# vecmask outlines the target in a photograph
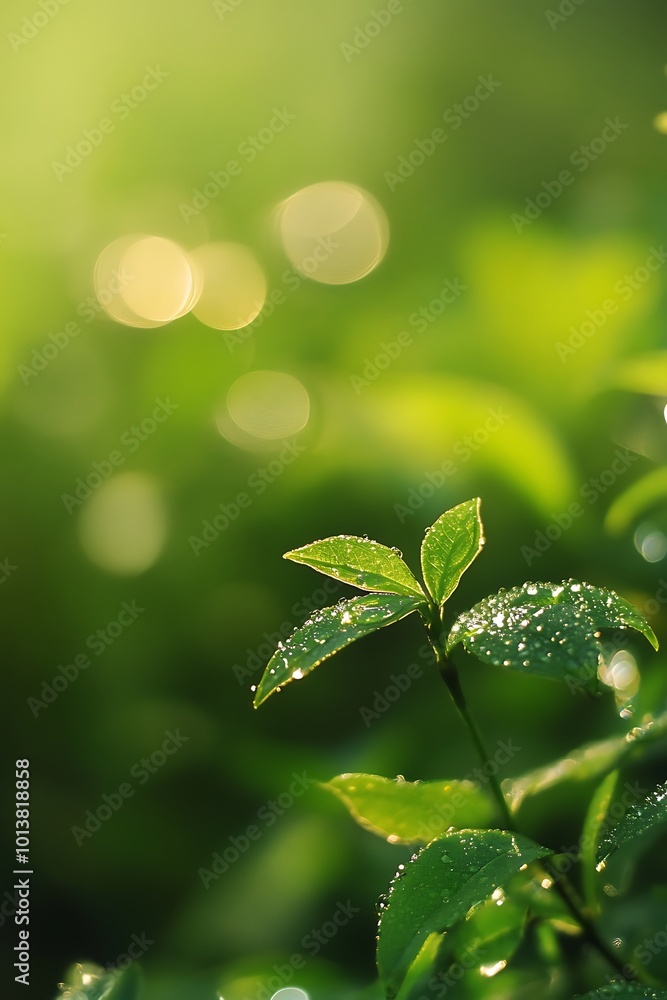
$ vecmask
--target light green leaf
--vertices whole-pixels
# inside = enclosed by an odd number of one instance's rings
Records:
[[[383,837],[392,843],[427,843],[447,831],[451,827],[459,828],[483,827],[493,820],[494,808],[490,799],[477,784],[471,781],[431,782],[408,782],[404,780],[392,780],[381,776],[357,773],[339,775],[323,785],[343,802],[357,822],[366,829]]]
[[[616,770],[608,774],[595,791],[590,803],[583,826],[581,844],[581,857],[583,876],[584,893],[587,905],[592,913],[597,914],[601,911],[597,891],[596,855],[608,809],[617,783],[619,772]]]
[[[612,981],[597,989],[575,997],[574,1000],[667,1000],[667,990],[625,981]]]
[[[340,602],[334,606],[314,611],[309,619],[283,642],[279,643],[278,648],[267,665],[254,697],[254,706],[257,707],[279,688],[290,681],[300,679],[326,659],[356,640],[403,618],[418,608],[422,602],[415,598],[388,594],[363,596]]]
[[[667,783],[658,786],[643,800],[631,805],[616,827],[605,836],[599,845],[596,856],[601,868],[606,861],[618,848],[640,836],[645,832],[657,825],[667,821]]]
[[[545,791],[565,781],[586,781],[605,773],[623,761],[659,741],[667,734],[667,712],[638,727],[634,727],[628,734],[593,742],[574,749],[560,759],[517,778],[503,780],[502,787],[513,811],[518,810],[525,799]]]
[[[436,604],[442,605],[457,587],[461,577],[479,553],[484,544],[483,528],[480,515],[480,498],[475,498],[458,505],[442,514],[427,531],[422,544],[421,555],[422,570],[427,587]]]
[[[371,540],[349,535],[339,535],[320,540],[286,553],[283,558],[307,565],[324,574],[364,590],[425,598],[423,591],[398,551]]]
[[[526,838],[504,831],[473,831],[446,834],[431,842],[405,866],[400,867],[391,885],[388,898],[382,909],[379,925],[377,956],[378,971],[389,998],[395,997],[408,969],[430,934],[449,930],[461,921],[472,907],[491,897],[494,891],[509,881],[524,865],[550,852]]]
[[[459,643],[483,662],[566,682],[571,690],[584,689],[595,694],[601,687],[597,674],[599,651],[599,630],[605,628],[632,628],[642,633],[657,650],[658,644],[653,631],[639,612],[629,603],[612,591],[569,580],[560,584],[530,583],[490,596],[459,617],[452,627],[447,644],[448,653]]]
[[[667,351],[657,351],[625,359],[611,374],[609,384],[634,392],[660,396],[666,396],[667,378]]]

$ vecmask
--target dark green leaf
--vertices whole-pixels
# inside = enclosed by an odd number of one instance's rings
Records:
[[[289,681],[300,679],[320,663],[354,641],[383,627],[396,622],[417,609],[421,602],[416,598],[393,595],[369,595],[342,601],[334,606],[315,611],[309,619],[279,646],[269,662],[255,693],[254,704],[256,708],[274,692]]]
[[[604,837],[597,850],[597,860],[602,867],[607,858],[623,845],[633,840],[655,826],[667,820],[667,784],[661,784],[644,799],[630,806],[615,828]]]
[[[576,1000],[667,1000],[667,990],[624,981],[608,982],[606,985],[582,995],[577,995]]]
[[[436,604],[441,605],[455,590],[462,575],[479,553],[484,543],[483,528],[480,515],[480,499],[475,498],[458,505],[444,513],[427,531],[421,549],[422,570],[427,587]]]
[[[653,631],[637,610],[614,592],[570,580],[560,584],[530,583],[490,596],[459,617],[452,627],[447,644],[448,653],[459,643],[483,662],[566,682],[572,690],[583,689],[593,693],[600,689],[597,673],[600,630],[606,628],[632,628],[643,634],[656,649],[658,644]]]
[[[581,845],[581,859],[586,902],[591,912],[597,914],[599,910],[599,903],[597,894],[596,857],[598,847],[603,831],[603,826],[617,782],[619,771],[615,770],[606,776],[593,795],[583,826]]]
[[[494,809],[491,800],[478,785],[471,781],[431,782],[410,782],[366,774],[343,774],[323,785],[332,792],[346,805],[352,815],[364,828],[385,838],[392,843],[427,843],[452,828],[485,826],[493,819]]]
[[[284,558],[307,565],[324,574],[364,590],[411,596],[424,599],[423,591],[398,551],[371,540],[349,535],[340,535],[314,542],[284,554]]]
[[[470,909],[488,898],[522,868],[530,862],[549,853],[546,849],[521,836],[502,831],[465,831],[446,834],[428,845],[405,866],[400,866],[380,917],[377,955],[378,971],[389,997],[395,996],[410,966],[429,935],[449,930],[465,917]]]

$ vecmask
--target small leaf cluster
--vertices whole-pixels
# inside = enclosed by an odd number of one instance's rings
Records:
[[[554,948],[558,929],[581,936],[621,972],[621,964],[592,921],[599,908],[597,876],[615,850],[667,817],[667,788],[661,786],[644,801],[635,803],[611,831],[605,821],[622,764],[636,749],[667,731],[667,717],[649,720],[629,737],[603,741],[572,752],[565,760],[489,789],[469,780],[414,782],[368,774],[342,774],[323,786],[341,800],[358,823],[391,843],[419,845],[418,852],[398,869],[386,896],[380,901],[376,959],[380,984],[387,999],[418,1000],[470,943],[483,944],[484,957],[474,972],[490,978],[505,970],[519,948],[531,920],[539,926],[538,940],[544,949]],[[444,512],[426,532],[421,548],[422,583],[411,571],[399,551],[366,538],[339,534],[288,552],[284,557],[367,592],[316,612],[276,649],[254,694],[256,708],[292,680],[298,680],[351,643],[412,614],[420,615],[434,651],[436,664],[461,715],[475,735],[452,656],[460,648],[491,667],[565,682],[592,695],[606,689],[597,672],[605,629],[634,629],[657,649],[657,640],[649,624],[630,603],[614,592],[581,581],[531,582],[492,594],[445,626],[445,605],[486,542],[477,497]],[[561,879],[555,853],[518,832],[516,816],[524,800],[561,781],[603,776],[584,821],[580,857],[586,903]],[[633,967],[588,996],[667,998]]]

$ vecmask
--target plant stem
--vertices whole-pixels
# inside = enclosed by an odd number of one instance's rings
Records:
[[[553,887],[559,894],[570,912],[582,929],[586,938],[624,979],[645,979],[634,967],[623,962],[621,957],[600,935],[595,923],[586,912],[585,907],[576,890],[565,874],[561,873],[547,861],[543,865],[553,882]],[[468,708],[456,667],[443,651],[434,614],[432,620],[427,629],[430,642],[434,651],[439,672],[448,690],[454,704],[471,737],[483,767],[490,759],[480,732]],[[505,796],[495,774],[489,774],[488,779],[491,791],[499,808],[503,823],[508,831],[519,832]]]

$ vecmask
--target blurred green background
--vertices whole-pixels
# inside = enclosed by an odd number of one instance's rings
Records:
[[[665,9],[649,1],[588,0],[555,21],[541,4],[423,0],[383,3],[238,0],[234,3],[8,2],[2,9],[1,309],[2,536],[7,785],[16,758],[31,758],[34,996],[51,996],[71,961],[113,963],[136,933],[154,941],[143,958],[151,1000],[246,995],[237,983],[304,949],[301,941],[348,900],[361,911],[305,965],[302,984],[316,998],[355,996],[374,979],[375,902],[405,853],[365,834],[314,784],[270,825],[261,809],[289,789],[296,771],[315,781],[349,770],[417,778],[460,777],[477,764],[439,682],[417,655],[423,638],[413,618],[352,647],[255,714],[250,693],[280,628],[299,625],[311,607],[346,595],[322,590],[326,579],[280,559],[285,550],[339,532],[364,534],[400,548],[414,567],[424,529],[447,507],[480,495],[488,545],[452,600],[456,612],[502,585],[575,576],[616,589],[644,609],[664,641],[667,552],[665,271],[661,248],[667,220],[665,138],[655,120],[667,106]],[[217,239],[247,244],[285,300],[244,336],[229,337],[188,315],[158,329],[135,329],[85,312],[97,257],[112,240],[137,231],[174,239],[188,250]],[[320,180],[350,182],[371,193],[387,214],[391,239],[383,262],[361,281],[340,285],[284,278],[291,266],[277,238],[272,212],[283,199]],[[612,699],[595,704],[541,681],[500,675],[471,662],[463,682],[489,743],[512,737],[522,749],[502,777],[523,773],[589,739],[624,731]],[[275,457],[275,442],[231,443],[218,428],[230,387],[255,369],[286,373],[298,379],[311,400],[309,421],[294,437],[302,453],[259,494],[249,479]],[[159,398],[175,408],[89,499],[68,508],[64,500],[153,411]],[[424,673],[382,717],[365,726],[360,710],[413,662]],[[130,493],[107,537],[85,519],[116,481],[144,488],[135,503]],[[150,550],[142,566],[114,571],[90,557],[86,530],[110,545]],[[550,844],[574,843],[587,793],[561,801],[544,836]],[[199,872],[255,823],[262,837],[205,890]],[[664,708],[664,658],[636,647],[646,706]],[[193,218],[178,209],[235,156],[243,170]],[[72,832],[128,779],[136,792],[80,846]],[[253,502],[196,556],[190,539],[245,490]],[[178,729],[188,741],[141,785],[132,768]],[[267,126],[277,107],[295,117],[251,161],[238,154],[241,143]],[[115,127],[73,169],[53,168],[107,115]],[[125,118],[109,110],[147,74],[157,66],[165,77]],[[48,706],[31,704],[78,654],[92,661]],[[87,641],[117,619],[124,601],[143,609],[98,656]],[[408,177],[392,180],[402,162],[439,127],[447,136]],[[451,109],[475,92],[481,77],[495,80],[493,92],[454,127]],[[371,367],[404,330],[412,340],[383,370]],[[448,280],[463,290],[441,310],[439,297]],[[566,531],[557,528],[574,502],[581,512]],[[483,432],[490,410],[504,415],[498,430]],[[610,120],[620,123],[611,141],[595,144]],[[568,168],[573,179],[556,198],[554,182]],[[575,350],[558,349],[588,322]],[[15,929],[6,919],[2,935],[10,952]],[[61,339],[68,323],[78,323],[79,334]]]

